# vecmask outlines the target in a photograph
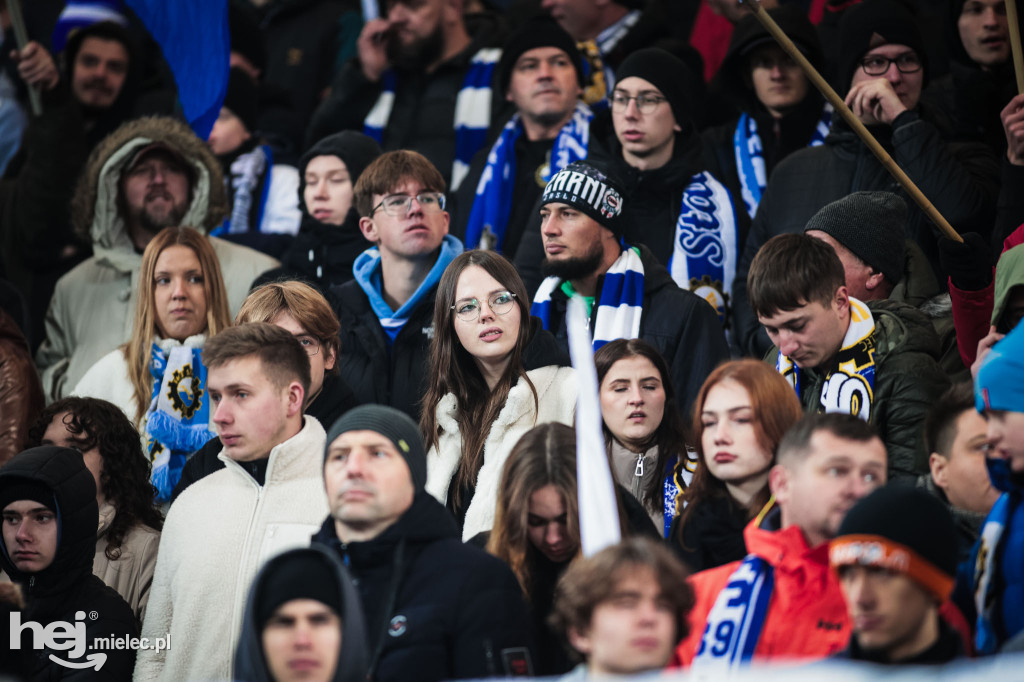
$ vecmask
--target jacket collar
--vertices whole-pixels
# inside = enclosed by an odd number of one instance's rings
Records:
[[[303,428],[295,435],[274,447],[270,452],[264,487],[274,482],[286,482],[311,476],[322,476],[322,454],[325,448],[326,434],[320,422],[315,418],[307,414],[303,418]],[[224,454],[223,448],[217,457],[230,469],[242,475],[249,480],[253,479],[240,464]]]

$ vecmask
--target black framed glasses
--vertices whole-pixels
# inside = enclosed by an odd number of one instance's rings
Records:
[[[891,59],[881,55],[873,55],[863,58],[860,62],[861,67],[867,75],[874,76],[883,76],[889,69],[891,64],[895,63],[898,70],[902,73],[916,73],[922,69],[922,64],[917,54],[911,51],[903,53]]]
[[[297,335],[294,337],[300,344],[307,355],[311,357],[316,355],[319,353],[321,344],[318,338],[307,334]]]
[[[474,322],[479,319],[482,307],[481,302],[475,298],[468,298],[457,301],[449,308],[454,311],[458,318],[466,322]],[[495,314],[502,315],[507,314],[515,304],[515,294],[507,290],[493,293],[487,300],[488,306]]]
[[[413,197],[417,201],[425,213],[432,213],[445,210],[446,198],[443,193],[435,192],[424,192],[414,196],[403,194],[396,194],[387,196],[376,206],[371,211],[369,217],[372,217],[377,210],[381,209],[388,215],[395,217],[403,217],[407,215],[411,208]]]
[[[631,100],[635,100],[638,111],[643,114],[650,114],[654,112],[662,102],[666,102],[666,98],[658,95],[650,94],[642,94],[635,96],[629,96],[622,92],[616,90],[611,97],[611,102],[613,110],[619,113],[624,112],[628,107]]]

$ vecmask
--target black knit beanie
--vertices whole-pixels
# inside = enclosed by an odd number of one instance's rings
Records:
[[[685,124],[693,119],[694,108],[691,101],[702,89],[698,76],[691,71],[681,59],[660,48],[645,48],[632,53],[620,65],[615,75],[616,83],[620,83],[627,78],[636,77],[646,80],[656,87],[666,99],[672,110],[677,123],[685,129]]]
[[[255,134],[258,123],[258,102],[259,98],[258,87],[246,71],[238,67],[233,67],[230,71],[227,91],[223,105],[239,118],[251,134]]]
[[[313,158],[320,156],[335,156],[343,161],[349,174],[353,188],[360,174],[383,152],[376,141],[360,132],[352,131],[343,131],[322,138],[310,147],[301,157],[297,167],[299,171],[299,186],[298,191],[300,208],[305,212],[305,201],[304,196],[306,167]]]
[[[830,235],[868,265],[884,275],[894,286],[902,279],[906,249],[904,231],[907,215],[906,201],[894,193],[879,191],[863,191],[854,193],[824,206],[807,223],[804,231],[818,230]]]
[[[576,71],[578,84],[583,88],[584,80],[582,58],[574,40],[550,15],[539,15],[526,22],[507,39],[496,69],[498,80],[498,94],[503,98],[508,89],[514,67],[520,56],[527,51],[541,47],[552,47],[560,49],[568,55]]]
[[[957,566],[956,533],[953,518],[946,504],[925,490],[905,485],[891,484],[876,490],[856,503],[850,510],[840,525],[836,538],[831,541],[829,555],[831,565],[836,568],[852,565],[875,566],[905,574],[919,584],[940,602],[945,601],[952,592]]]
[[[365,430],[376,432],[389,439],[407,462],[416,491],[422,491],[426,483],[426,454],[421,434],[417,425],[408,415],[396,409],[386,406],[374,404],[366,404],[352,409],[336,420],[328,432],[324,454],[325,458],[332,442],[342,434],[350,431]]]
[[[0,511],[13,502],[24,500],[28,500],[39,503],[51,511],[56,512],[56,504],[53,491],[43,483],[29,479],[9,479],[8,483],[0,491]]]
[[[891,0],[866,0],[845,13],[840,21],[839,30],[839,64],[837,89],[843,94],[849,91],[855,70],[860,67],[860,61],[871,48],[872,38],[876,33],[884,39],[884,44],[901,44],[913,48],[923,66],[925,79],[923,84],[927,85],[928,65],[925,44],[914,16],[902,3]]]
[[[276,563],[273,571],[267,574],[256,597],[256,616],[259,627],[263,628],[278,607],[287,602],[297,599],[311,599],[322,603],[331,608],[341,617],[343,610],[342,597],[339,590],[338,579],[332,568],[319,553],[308,550],[296,551]]]
[[[747,59],[751,52],[766,44],[777,45],[775,40],[754,14],[747,14],[737,23],[730,40],[728,50],[716,77],[721,81],[724,86],[734,92],[746,91],[750,86],[750,69]],[[794,4],[786,4],[766,11],[794,43],[811,64],[820,70],[823,62],[823,54],[817,31],[808,18],[806,12]]]
[[[622,185],[603,169],[595,165],[593,161],[578,161],[571,164],[558,173],[547,183],[541,198],[541,207],[550,203],[563,203],[574,207],[586,214],[611,231],[617,238],[621,238],[624,228],[621,216],[624,204]]]

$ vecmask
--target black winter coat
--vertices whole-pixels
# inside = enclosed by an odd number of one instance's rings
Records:
[[[654,346],[668,364],[673,385],[684,415],[688,415],[701,386],[708,375],[719,364],[730,357],[721,323],[713,307],[700,297],[677,286],[664,266],[660,264],[647,246],[638,246],[645,275],[644,284],[643,313],[638,337]],[[568,353],[568,339],[565,321],[568,298],[559,286],[552,294],[550,328],[561,347]],[[598,279],[597,292],[603,284],[603,276]],[[597,317],[593,315],[591,321],[591,334]]]
[[[456,139],[454,121],[456,100],[472,57],[480,50],[493,42],[492,36],[497,26],[481,29],[467,48],[429,73],[396,70],[397,80],[393,107],[382,137],[381,147],[385,150],[409,149],[422,153],[440,172],[450,186]],[[382,92],[382,82],[372,82],[366,79],[357,60],[353,59],[340,70],[331,87],[331,93],[315,110],[306,133],[306,147],[326,136],[342,130],[363,130],[364,120]]]
[[[825,205],[857,191],[892,191],[906,197],[909,211],[905,228],[906,236],[922,248],[936,273],[942,272],[938,265],[937,230],[849,127],[840,120],[834,123],[824,145],[796,152],[777,166],[763,196],[746,242],[733,287],[734,337],[742,353],[760,357],[772,346],[750,308],[746,288],[746,277],[751,261],[763,244],[775,235],[802,232],[809,219]],[[967,228],[981,232],[987,237],[990,232],[999,185],[999,167],[992,152],[980,143],[947,143],[936,125],[912,109],[898,116],[892,128],[873,127],[872,131],[900,166],[951,224],[963,231]]]
[[[58,621],[84,625],[86,649],[73,658],[76,650],[32,649],[33,633],[27,628],[23,630],[20,651],[8,651],[8,639],[3,642],[4,656],[19,656],[20,678],[34,682],[53,680],[131,680],[136,651],[111,646],[95,653],[107,654],[101,668],[76,669],[59,665],[48,659],[50,655],[74,663],[86,663],[95,638],[133,638],[139,636],[139,627],[131,608],[117,592],[106,585],[92,573],[97,537],[98,519],[95,484],[79,453],[67,448],[44,446],[26,451],[12,458],[0,472],[0,491],[25,478],[41,484],[53,492],[58,512],[59,542],[54,560],[48,567],[31,575],[17,570],[10,557],[10,549],[0,543],[0,567],[24,592],[27,607],[20,612],[21,624],[32,621],[47,625]],[[77,612],[84,612],[86,618],[76,621]]]
[[[372,679],[378,682],[417,680],[422,682],[510,675],[518,671],[515,663],[533,659],[533,635],[521,589],[510,569],[502,561],[460,541],[454,520],[441,504],[421,490],[417,492],[411,507],[392,525],[373,540],[343,544],[336,535],[334,519],[329,516],[312,541],[336,551],[353,576],[363,606],[371,654]]]
[[[417,421],[420,413],[419,403],[425,391],[430,339],[433,334],[433,314],[436,286],[426,293],[392,343],[389,340],[359,283],[353,280],[331,290],[332,301],[341,326],[341,351],[338,358],[340,377],[354,392],[358,404],[374,403],[388,405],[404,412]]]
[[[747,553],[743,532],[750,519],[748,511],[731,499],[730,495],[709,497],[690,513],[680,535],[679,523],[682,516],[677,516],[673,521],[669,536],[671,547],[693,573],[709,569],[743,559]]]
[[[263,273],[254,283],[254,287],[267,282],[291,279],[307,282],[325,293],[332,287],[341,285],[353,279],[353,264],[358,255],[373,245],[363,237],[358,225],[359,215],[353,208],[342,225],[327,224],[317,220],[303,210],[300,230],[280,257],[281,266]]]

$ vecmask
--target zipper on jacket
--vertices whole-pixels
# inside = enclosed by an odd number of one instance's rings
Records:
[[[641,452],[642,453],[638,453],[637,460],[634,473],[635,477],[642,478],[644,474],[644,463],[643,461],[645,453]]]

